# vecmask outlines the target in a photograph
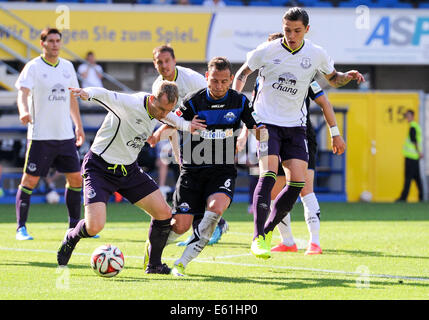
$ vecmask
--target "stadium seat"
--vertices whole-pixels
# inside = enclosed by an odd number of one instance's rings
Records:
[[[205,0],[190,0],[190,4],[193,5],[202,5],[204,1]]]
[[[310,0],[300,0],[299,2],[303,4],[304,7],[333,7],[333,5],[332,3],[328,1]]]
[[[82,0],[82,2],[87,3],[107,3],[110,1],[106,0]]]
[[[384,7],[385,7],[384,4],[378,3],[376,3],[370,0],[350,0],[348,1],[341,2],[337,5],[340,7],[349,8],[354,8],[360,5],[364,5],[371,8]]]
[[[377,4],[381,7],[390,8],[413,8],[413,6],[411,3],[399,2],[399,0],[375,0]]]
[[[315,0],[317,1],[313,1],[313,7],[324,7],[328,8],[333,7],[333,4],[331,2],[325,1],[321,1]]]
[[[151,4],[151,0],[137,0],[136,3],[139,4]]]
[[[285,6],[292,7],[295,5],[290,1],[292,0],[270,0],[271,4],[271,6]]]
[[[268,0],[253,0],[249,1],[249,6],[263,6],[267,7],[271,6],[271,2]]]
[[[427,2],[423,3],[419,3],[419,8],[429,8],[429,3]]]
[[[224,1],[227,6],[242,6],[245,4],[240,0],[224,0]]]

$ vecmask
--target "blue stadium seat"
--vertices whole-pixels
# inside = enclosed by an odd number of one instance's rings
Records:
[[[227,6],[242,6],[245,4],[240,0],[224,0],[224,1]]]
[[[205,0],[190,0],[190,4],[193,5],[202,5],[204,1]]]
[[[267,7],[271,6],[271,2],[268,0],[252,0],[249,2],[249,6],[262,6]]]
[[[429,8],[429,2],[424,2],[426,3],[419,3],[419,8]]]
[[[136,3],[139,4],[150,4],[151,2],[151,0],[137,0]]]
[[[82,0],[82,2],[87,3],[107,3],[110,1],[106,0]]]
[[[337,5],[340,7],[350,8],[354,8],[360,5],[364,5],[371,8],[384,7],[385,7],[383,4],[379,3],[375,3],[370,0],[350,0],[348,1],[341,2]]]
[[[285,6],[285,4],[289,1],[287,0],[272,0],[270,1],[272,6]]]
[[[393,8],[413,8],[413,6],[411,3],[399,2],[399,0],[375,0],[375,4],[376,3],[380,5],[380,7]]]
[[[304,7],[333,7],[333,5],[332,3],[327,1],[311,0],[299,0],[299,2],[303,4]]]
[[[324,7],[328,8],[333,7],[333,4],[331,2],[325,1],[321,1],[315,0],[317,1],[313,1],[313,5],[311,6],[316,7]]]

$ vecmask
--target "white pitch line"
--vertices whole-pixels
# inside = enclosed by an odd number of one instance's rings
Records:
[[[218,264],[231,265],[243,267],[260,267],[274,269],[302,271],[317,272],[335,274],[348,275],[359,276],[363,276],[363,274],[359,272],[354,272],[339,270],[320,269],[300,267],[279,266],[275,265],[264,265],[256,264],[240,263],[221,261],[213,261],[212,258],[201,258],[199,259],[195,259],[194,262],[214,264]],[[423,278],[404,276],[400,276],[384,274],[365,274],[364,276],[375,278],[382,278],[404,280],[420,281],[425,282],[429,282],[429,278]],[[57,251],[36,249],[12,248],[0,247],[0,250],[7,251],[30,252],[53,253],[57,254]],[[235,255],[219,257],[215,257],[215,259],[226,258],[231,257],[231,258],[243,256],[248,256],[251,254],[243,254],[241,255]],[[142,260],[144,259],[144,257],[138,256],[125,256],[125,258],[132,258]],[[85,253],[81,253],[75,252],[74,255],[87,256],[91,256],[91,254]],[[176,260],[171,258],[167,258],[164,260]]]

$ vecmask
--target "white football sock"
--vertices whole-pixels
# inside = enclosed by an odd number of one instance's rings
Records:
[[[167,245],[168,245],[175,242],[178,238],[182,236],[184,234],[179,234],[175,232],[172,230],[171,229],[167,240],[166,246]]]
[[[211,237],[221,217],[221,216],[215,213],[210,211],[206,211],[203,218],[196,229],[195,228],[191,240],[186,247],[182,255],[175,263],[176,264],[182,263],[184,267],[191,261],[197,257],[207,244]]]
[[[311,193],[301,198],[303,204],[304,210],[304,215],[308,230],[310,234],[310,242],[316,244],[320,246],[319,232],[320,230],[320,220],[318,216],[320,213],[320,208],[315,193]]]
[[[282,243],[287,246],[291,246],[295,244],[291,228],[291,220],[290,213],[288,213],[281,221],[277,226],[282,240]],[[271,210],[273,205],[273,204],[273,200],[271,203]]]

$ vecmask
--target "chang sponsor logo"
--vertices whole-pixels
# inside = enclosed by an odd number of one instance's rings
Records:
[[[286,72],[288,73],[281,74],[278,79],[278,81],[273,83],[272,86],[273,89],[277,90],[294,95],[297,93],[298,89],[294,88],[295,84],[296,86],[297,78],[292,73]]]
[[[51,94],[48,97],[48,101],[55,102],[59,101],[63,101],[65,102],[67,101],[67,97],[65,88],[61,84],[57,84],[53,86],[51,90]]]
[[[144,137],[141,135],[133,138],[133,140],[129,140],[126,144],[128,146],[133,148],[140,149],[144,146],[145,141],[145,137]]]

